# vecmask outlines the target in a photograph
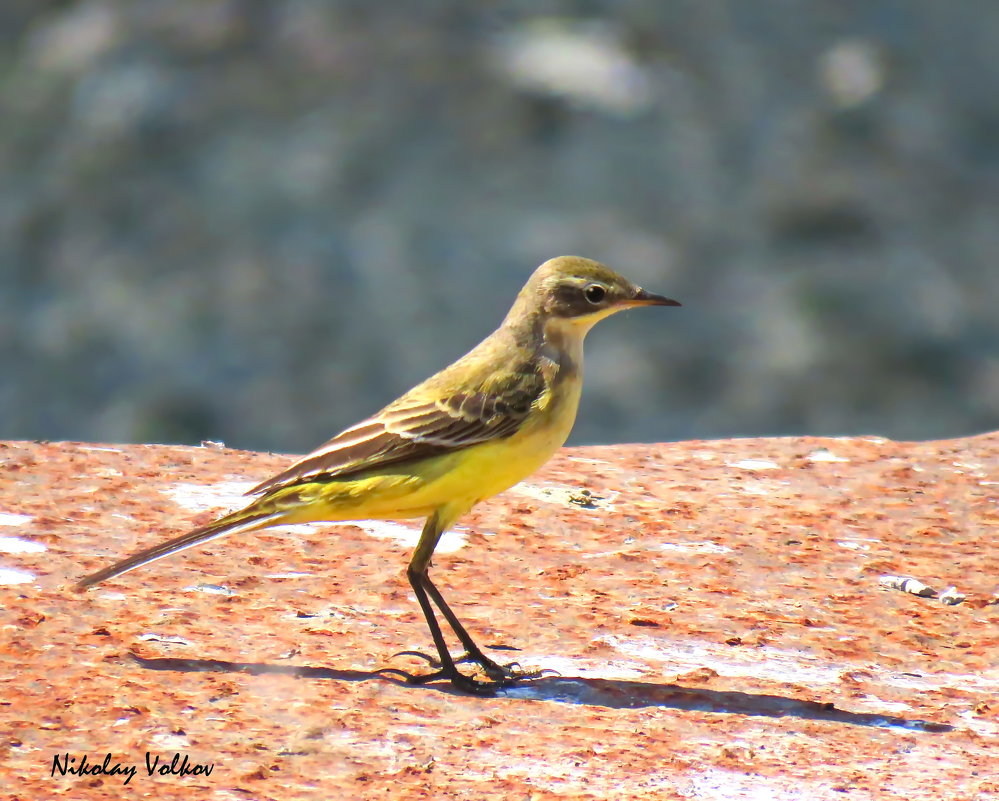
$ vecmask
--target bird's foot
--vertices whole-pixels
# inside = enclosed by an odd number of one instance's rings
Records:
[[[540,670],[523,670],[517,662],[501,665],[492,660],[481,652],[468,652],[453,660],[452,667],[444,666],[438,658],[418,651],[402,651],[394,656],[414,656],[424,660],[436,671],[426,674],[413,674],[396,669],[389,669],[394,673],[402,675],[408,683],[420,685],[439,680],[449,680],[456,689],[479,695],[493,695],[496,690],[513,686],[520,680],[537,678],[545,675],[550,671]],[[456,664],[474,663],[478,665],[490,680],[486,681],[465,675],[458,670]]]
[[[519,662],[513,662],[502,665],[496,662],[487,656],[480,650],[471,651],[467,651],[460,656],[453,659],[454,664],[466,664],[473,663],[479,665],[488,677],[496,682],[512,681],[525,678],[535,678],[545,674],[545,670],[523,669]],[[426,660],[431,667],[443,670],[443,666],[439,658],[417,651],[402,651],[393,656],[413,656]],[[432,674],[436,679],[439,674]]]
[[[406,674],[406,681],[410,684],[421,685],[440,680],[447,680],[457,689],[474,695],[487,696],[495,695],[496,691],[514,685],[518,679],[513,677],[486,681],[463,674],[455,668],[442,668],[432,673],[426,674]]]

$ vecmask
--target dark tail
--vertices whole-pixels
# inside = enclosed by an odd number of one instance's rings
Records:
[[[276,524],[286,513],[279,511],[261,511],[254,513],[241,510],[232,513],[209,525],[195,529],[178,537],[137,552],[103,569],[82,578],[73,586],[75,590],[82,591],[96,584],[198,544],[230,534],[254,530]]]

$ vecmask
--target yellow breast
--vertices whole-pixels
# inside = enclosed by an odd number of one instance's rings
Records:
[[[582,381],[577,378],[558,381],[539,400],[533,413],[520,430],[510,437],[477,445],[431,460],[437,462],[430,471],[434,474],[414,496],[413,500],[436,505],[465,499],[470,505],[504,491],[541,467],[566,441],[575,419]]]

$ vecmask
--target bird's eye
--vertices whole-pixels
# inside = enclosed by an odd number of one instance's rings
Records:
[[[598,284],[590,284],[584,288],[584,296],[589,303],[596,305],[603,301],[606,295],[606,289],[602,286]]]

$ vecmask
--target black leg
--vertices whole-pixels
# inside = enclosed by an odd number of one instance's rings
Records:
[[[465,654],[458,662],[474,662],[480,665],[489,677],[496,680],[512,679],[516,677],[510,670],[515,664],[504,667],[487,657],[476,644],[450,608],[439,591],[431,581],[428,574],[424,572],[423,577],[424,588],[443,615],[465,649]]]
[[[439,513],[435,513],[426,522],[419,542],[407,570],[407,576],[427,621],[440,661],[440,669],[432,674],[406,676],[411,683],[423,683],[442,678],[448,679],[456,687],[462,690],[479,694],[489,694],[499,687],[508,686],[518,678],[518,674],[504,668],[487,657],[475,643],[429,578],[428,571],[431,557],[443,531]],[[478,663],[493,681],[483,682],[463,674],[458,670],[455,659],[451,656],[433,608],[435,603],[467,652],[459,661],[472,661]]]

